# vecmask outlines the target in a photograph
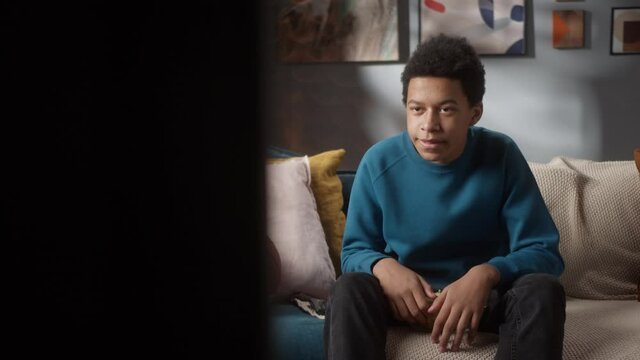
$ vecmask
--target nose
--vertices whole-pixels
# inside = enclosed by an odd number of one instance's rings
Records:
[[[438,111],[432,109],[428,109],[424,112],[422,122],[421,120],[420,130],[428,132],[434,132],[440,130],[440,122],[439,115]]]

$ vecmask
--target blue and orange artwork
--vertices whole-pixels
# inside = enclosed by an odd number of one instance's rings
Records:
[[[480,55],[525,55],[525,13],[524,0],[485,0],[471,1],[421,0],[420,26],[421,24],[420,40],[424,41],[431,37],[441,33],[465,37]]]

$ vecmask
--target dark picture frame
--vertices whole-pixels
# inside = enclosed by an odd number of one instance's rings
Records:
[[[470,2],[466,1],[452,1],[448,2],[421,0],[419,4],[420,20],[420,43],[425,42],[429,38],[440,33],[465,37],[474,48],[479,55],[514,56],[526,56],[526,22],[527,0],[483,0]]]
[[[640,54],[640,7],[612,7],[611,13],[610,55],[636,55]]]

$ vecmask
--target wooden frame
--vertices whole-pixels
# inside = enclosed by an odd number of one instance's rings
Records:
[[[640,7],[613,7],[611,14],[611,30],[610,55],[625,55],[640,54]]]
[[[582,48],[584,47],[584,21],[585,15],[584,10],[554,10],[552,14],[553,18],[553,47],[559,49]]]

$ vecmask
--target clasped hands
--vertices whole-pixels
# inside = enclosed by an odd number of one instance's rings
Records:
[[[481,264],[473,267],[463,276],[445,288],[437,295],[427,281],[414,271],[402,265],[392,258],[386,258],[377,262],[373,268],[373,273],[378,279],[385,294],[388,299],[392,314],[398,320],[429,329],[431,325],[429,319],[435,317],[431,331],[431,342],[438,344],[439,352],[452,351],[458,351],[466,332],[467,342],[470,346],[473,342],[488,298],[491,290],[499,281],[500,274],[494,266],[487,264]],[[449,348],[449,340],[452,335],[454,339]]]

